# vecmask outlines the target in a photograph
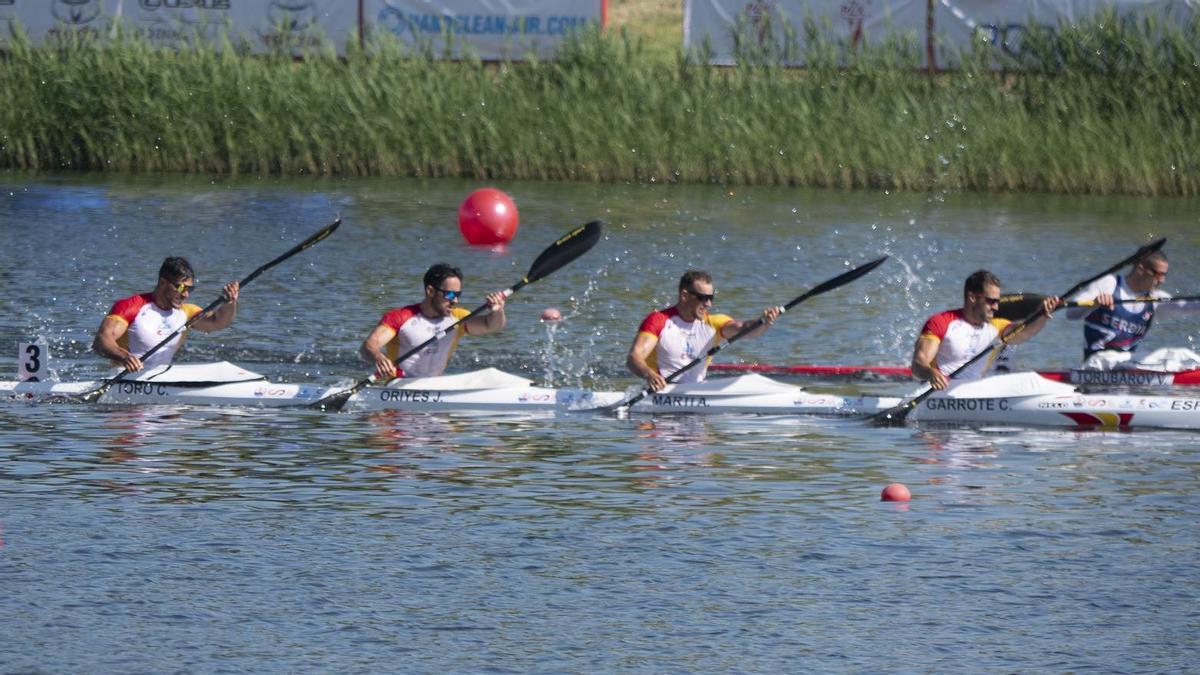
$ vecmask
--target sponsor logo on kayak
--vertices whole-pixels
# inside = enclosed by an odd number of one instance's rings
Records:
[[[706,397],[702,396],[656,394],[652,396],[652,404],[656,406],[667,407],[693,408],[696,407],[710,407]]]
[[[549,402],[552,398],[552,394],[545,392],[540,392],[538,393],[523,393],[518,396],[518,401],[523,402]]]
[[[1010,409],[1009,399],[1005,398],[988,398],[984,399],[962,398],[929,398],[924,401],[925,407],[930,410],[953,411],[1006,411]]]
[[[1171,409],[1181,411],[1191,411],[1200,410],[1200,399],[1183,399],[1171,401]]]
[[[1037,404],[1037,408],[1042,409],[1066,409],[1069,407],[1069,403],[1065,401],[1051,401],[1049,402],[1042,402]]]
[[[253,391],[253,395],[256,397],[261,397],[276,398],[286,396],[287,392],[286,388],[279,386],[263,386],[259,385]]]
[[[437,403],[441,401],[442,392],[438,391],[398,389],[385,389],[380,392],[381,401],[389,402]]]
[[[1154,386],[1167,386],[1173,384],[1174,376],[1169,373],[1163,373],[1140,371],[1128,371],[1116,370],[1114,371],[1072,371],[1070,381],[1075,384],[1092,385]]]

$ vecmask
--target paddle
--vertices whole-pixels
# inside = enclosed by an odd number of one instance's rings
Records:
[[[863,276],[882,264],[889,256],[884,256],[879,258],[826,281],[790,301],[782,307],[781,314],[809,298],[837,288]],[[701,355],[665,378],[666,383],[670,384],[688,371],[716,354],[729,345],[737,341],[762,325],[764,319],[760,317],[743,325],[736,333],[723,343],[719,342]],[[647,386],[632,397],[616,404],[594,408],[587,411],[614,411],[628,409],[653,391]]]
[[[997,347],[1007,344],[1007,341],[1019,333],[1043,312],[1039,304],[1020,320],[1012,324],[1006,335],[999,336],[987,347],[950,373],[947,377],[949,381]],[[898,426],[903,424],[906,417],[921,402],[935,391],[931,386],[921,393],[909,400],[868,418],[871,423],[877,426]],[[1126,266],[1159,249],[1166,243],[1164,238],[1142,247],[1132,255],[1102,272],[1075,285],[1059,297],[1069,297],[1091,283]]]
[[[587,252],[600,240],[602,221],[593,221],[570,232],[557,240],[543,251],[533,263],[525,277],[503,292],[507,298],[526,285],[542,279]],[[379,377],[377,373],[373,373],[348,389],[330,394],[306,407],[335,412],[341,410],[352,396],[364,387],[376,382]],[[459,325],[489,310],[489,305],[485,303],[467,315],[401,355],[393,361],[397,365],[437,341]]]
[[[313,246],[327,237],[340,226],[342,218],[338,217],[331,223],[315,233],[302,242],[278,257],[258,268],[239,282],[239,287],[245,287],[264,272],[300,252]],[[227,301],[223,293],[222,295],[157,344],[152,347],[139,357],[142,362],[156,353],[178,335],[189,329],[193,324],[216,309]],[[84,402],[95,402],[114,384],[131,372],[126,368],[115,376],[107,380],[97,388],[83,394],[67,396],[69,399]]]
[[[1000,308],[994,313],[997,317],[1012,320],[1025,315],[1039,307],[1047,296],[1030,293],[1003,294],[1000,299]],[[1200,296],[1176,296],[1169,298],[1162,298],[1146,296],[1139,296],[1125,299],[1114,299],[1114,304],[1122,304],[1148,302],[1153,303],[1165,303],[1181,301],[1200,301]],[[1064,302],[1059,308],[1086,307],[1095,307],[1099,304],[1094,300]]]

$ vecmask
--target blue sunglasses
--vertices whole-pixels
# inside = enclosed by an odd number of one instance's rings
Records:
[[[456,301],[460,298],[462,291],[447,290],[438,288],[435,288],[438,292],[442,294],[447,300],[452,301]]]

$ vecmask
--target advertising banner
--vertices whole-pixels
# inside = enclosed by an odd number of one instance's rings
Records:
[[[1176,26],[1192,19],[1200,9],[1200,0],[932,0],[686,0],[684,18],[684,48],[697,55],[706,46],[710,49],[708,63],[730,65],[737,61],[738,47],[784,45],[790,27],[795,45],[782,62],[797,66],[804,65],[804,19],[812,16],[827,37],[853,45],[882,38],[888,31],[913,37],[923,59],[928,58],[924,45],[934,44],[934,67],[952,67],[958,63],[958,55],[970,49],[975,41],[992,46],[996,54],[993,66],[999,67],[1007,60],[1002,57],[1019,53],[1021,40],[1032,21],[1051,28],[1064,21],[1080,21],[1112,7],[1119,16],[1154,15]]]
[[[438,0],[434,2],[423,0],[365,0],[363,8],[364,31],[368,41],[382,33],[389,34],[413,50],[429,50],[438,55],[449,53],[455,59],[467,53],[486,60],[521,60],[531,53],[543,58],[552,55],[566,37],[572,33],[602,23],[603,0]]]
[[[999,67],[1012,61],[1006,58],[1020,55],[1022,40],[1033,22],[1051,30],[1063,22],[1078,22],[1112,8],[1118,16],[1155,16],[1165,22],[1179,25],[1190,20],[1200,8],[1200,2],[1180,0],[1060,0],[1053,2],[1042,0],[1009,0],[1002,2],[991,0],[937,0],[934,7],[933,31],[937,45],[937,67],[953,67],[959,63],[959,55],[970,50],[974,42],[981,42],[991,46],[995,53],[994,66]]]
[[[65,31],[86,34],[102,39],[111,37],[117,25],[155,43],[170,46],[187,44],[197,37],[216,45],[223,34],[246,46],[254,53],[264,53],[282,45],[297,54],[326,40],[343,53],[347,40],[358,40],[358,2],[343,0],[0,0],[0,47],[11,39],[14,22],[18,22],[35,43],[41,43]]]
[[[803,24],[810,17],[828,38],[854,44],[881,37],[892,32],[910,36],[914,45],[924,48],[928,0],[686,0],[684,19],[684,44],[689,53],[698,54],[706,45],[710,52],[709,64],[730,65],[736,62],[739,43],[748,49],[780,47],[792,41],[783,61],[789,65],[803,66],[806,43]]]

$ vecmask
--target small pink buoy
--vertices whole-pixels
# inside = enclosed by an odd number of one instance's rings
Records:
[[[502,191],[494,188],[481,188],[470,193],[459,207],[458,216],[460,231],[468,243],[475,245],[490,245],[508,243],[515,235],[518,228],[518,214],[516,206],[510,197]]]
[[[561,312],[556,308],[551,307],[544,309],[541,315],[541,321],[546,322],[557,322],[562,319]]]
[[[904,485],[900,483],[893,483],[886,486],[881,493],[881,501],[911,501],[911,494],[908,488]]]

